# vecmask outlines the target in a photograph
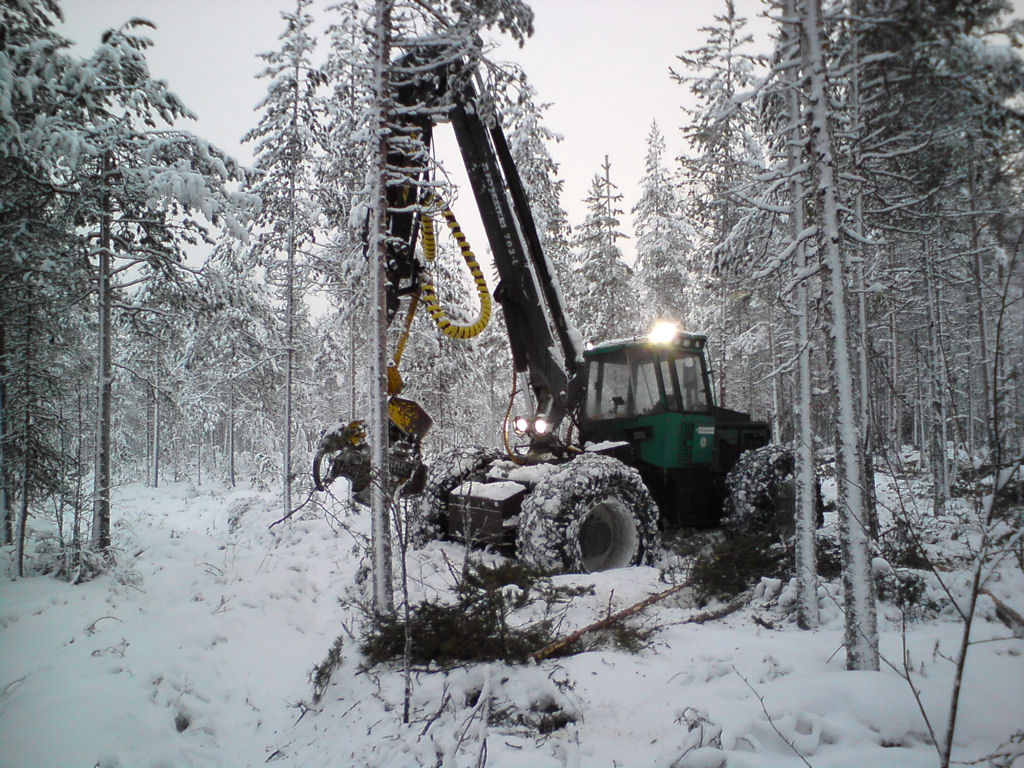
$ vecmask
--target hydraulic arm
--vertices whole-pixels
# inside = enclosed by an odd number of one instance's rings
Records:
[[[415,251],[421,237],[428,256],[433,247],[433,229],[423,212],[439,208],[431,188],[427,158],[435,123],[450,121],[467,173],[500,280],[493,297],[503,310],[515,371],[526,376],[537,421],[547,428],[530,432],[532,453],[542,455],[557,448],[559,424],[581,405],[585,387],[581,338],[567,317],[552,265],[544,254],[522,182],[491,100],[483,94],[475,68],[460,58],[452,58],[445,47],[423,47],[405,55],[396,68],[406,74],[396,88],[392,122],[398,125],[388,159],[390,167],[402,169],[402,182],[389,181],[387,227],[388,322],[396,316],[405,297],[415,304],[422,296],[437,323],[444,329],[433,288]],[[338,476],[349,476],[355,486],[369,484],[364,430],[341,424],[325,433],[314,463],[314,478],[319,489]],[[392,454],[399,450],[400,477],[411,475],[410,464],[418,460],[419,442],[431,422],[414,403],[391,397]],[[468,249],[448,212],[441,208],[465,255]],[[466,260],[480,289],[484,279],[471,255]],[[481,292],[481,318],[490,311],[485,284]],[[325,476],[321,467],[326,457],[332,458]],[[397,395],[401,385],[395,385],[390,394]]]

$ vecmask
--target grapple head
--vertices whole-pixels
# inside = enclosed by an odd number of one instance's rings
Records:
[[[371,453],[364,420],[358,420],[347,423],[340,422],[323,433],[313,463],[313,476],[315,487],[322,492],[338,477],[348,478],[357,501],[365,502],[371,482]],[[419,492],[425,469],[420,456],[420,442],[433,425],[431,417],[416,402],[392,396],[388,404],[389,426],[389,479],[392,487],[401,485],[403,495]],[[328,462],[324,473],[324,460]]]

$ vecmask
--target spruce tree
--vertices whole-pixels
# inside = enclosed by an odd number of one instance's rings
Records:
[[[732,382],[743,374],[745,355],[731,343],[751,327],[747,303],[750,293],[748,259],[771,248],[763,241],[773,231],[764,225],[759,212],[746,206],[742,192],[762,170],[755,105],[741,95],[752,90],[763,62],[762,57],[748,51],[753,38],[746,29],[747,20],[737,14],[733,0],[724,0],[722,13],[716,15],[714,25],[700,29],[708,35],[705,45],[678,56],[679,66],[670,73],[675,81],[685,86],[696,99],[696,106],[684,110],[689,118],[682,131],[690,151],[679,158],[686,183],[683,201],[686,220],[694,227],[699,242],[689,272],[695,276],[692,324],[711,331],[708,352],[716,373],[719,405],[727,405],[732,394]]]
[[[688,266],[693,248],[692,231],[683,217],[674,182],[664,162],[665,142],[656,122],[652,122],[648,136],[644,173],[640,183],[640,199],[632,209],[637,252],[635,267],[643,324],[647,325],[656,318],[674,319],[692,329],[690,300],[692,296]]]
[[[582,224],[577,228],[574,240],[577,255],[574,270],[573,290],[567,298],[577,313],[577,327],[586,339],[601,341],[637,333],[638,321],[632,271],[626,263],[616,242],[626,236],[619,230],[622,195],[611,179],[610,160],[606,155],[600,171],[593,177],[590,189],[585,200],[588,212]]]

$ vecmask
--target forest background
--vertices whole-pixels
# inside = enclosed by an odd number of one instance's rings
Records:
[[[1022,276],[1020,22],[1001,1],[946,4],[831,4],[822,20],[821,80],[794,65],[785,14],[770,39],[756,46],[732,3],[724,3],[698,47],[680,52],[665,77],[688,96],[680,125],[686,152],[672,158],[659,125],[649,126],[637,198],[627,200],[607,160],[594,171],[579,221],[568,215],[544,101],[520,69],[491,70],[493,93],[573,317],[587,339],[632,336],[658,317],[709,333],[717,402],[768,419],[781,443],[794,440],[803,413],[819,457],[831,457],[845,400],[855,397],[859,450],[865,459],[897,462],[908,444],[931,477],[938,511],[959,479],[1011,461],[1021,453]],[[366,9],[347,2],[322,10],[303,0],[284,12],[278,48],[262,55],[264,95],[246,137],[255,161],[250,171],[181,126],[190,109],[147,66],[149,24],[137,20],[104,33],[94,53],[77,54],[57,30],[57,3],[4,7],[3,232],[10,251],[0,275],[3,406],[2,536],[22,547],[30,513],[57,522],[56,570],[77,575],[109,546],[109,491],[113,482],[208,478],[280,488],[284,512],[308,492],[307,464],[324,424],[369,412],[366,273],[362,230],[372,138],[364,128],[373,112]],[[421,317],[414,328],[405,374],[412,395],[436,418],[429,451],[465,444],[499,444],[512,383],[500,322],[476,342],[455,348]],[[441,262],[437,279],[447,304],[471,314],[469,279],[451,258]],[[833,183],[821,183],[824,156],[813,141],[827,122]],[[622,258],[624,220],[633,223],[634,263]],[[837,359],[857,368],[851,381],[836,383]],[[802,403],[797,372],[807,369],[811,385]],[[842,259],[830,265],[830,247],[842,243]],[[850,327],[837,334],[836,319],[849,313]]]

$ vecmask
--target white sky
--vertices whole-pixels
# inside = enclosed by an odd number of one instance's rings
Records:
[[[685,89],[669,80],[668,70],[675,62],[675,55],[703,43],[699,27],[710,24],[721,3],[686,0],[534,0],[536,32],[522,50],[509,43],[495,57],[515,60],[522,65],[544,101],[552,103],[545,122],[565,139],[552,150],[566,184],[563,202],[575,226],[586,213],[581,201],[607,152],[612,164],[612,179],[624,194],[623,231],[630,233],[637,183],[642,173],[646,138],[652,119],[657,119],[669,145],[670,158],[683,149],[677,135]],[[158,25],[149,35],[155,44],[147,53],[153,75],[165,79],[199,119],[187,128],[249,163],[251,150],[238,141],[254,122],[254,107],[265,93],[266,83],[253,78],[262,68],[255,54],[275,48],[283,25],[278,12],[292,3],[285,0],[64,0],[65,35],[78,43],[83,52],[90,50],[104,30],[138,15]],[[758,6],[755,0],[739,0],[739,7],[752,17]],[[463,203],[457,212],[461,219],[472,218],[471,205]],[[633,247],[627,241],[622,249],[630,256]],[[476,229],[470,221],[463,221],[468,230]]]
[[[636,201],[650,123],[655,118],[667,140],[669,159],[684,149],[679,134],[686,91],[667,76],[677,54],[701,46],[705,37],[698,29],[711,23],[724,4],[717,0],[533,0],[536,32],[521,50],[507,44],[496,56],[520,62],[543,100],[552,103],[545,122],[565,139],[552,150],[566,184],[562,202],[575,226],[586,213],[581,202],[606,153],[610,156],[612,179],[624,194],[623,232],[632,233],[630,208]],[[98,41],[102,31],[137,16],[157,24],[148,58],[154,76],[165,79],[199,119],[189,129],[248,163],[251,159],[251,150],[238,140],[256,121],[252,110],[266,92],[265,82],[254,79],[262,66],[255,54],[275,48],[283,27],[279,9],[291,7],[291,0],[63,0],[66,23],[61,31],[87,51]],[[759,0],[736,0],[737,11],[751,20],[751,28],[767,30],[766,23],[755,18],[761,7]],[[1018,16],[1024,15],[1024,0],[1013,0]],[[621,243],[631,261],[632,243]],[[465,211],[456,210],[461,220],[470,218]],[[470,232],[477,227],[463,221]]]

